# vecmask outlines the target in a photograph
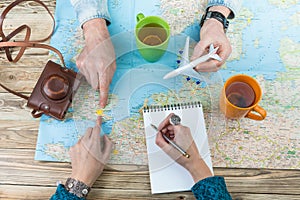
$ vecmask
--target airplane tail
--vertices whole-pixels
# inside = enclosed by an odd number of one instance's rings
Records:
[[[209,57],[219,61],[223,61],[222,60],[219,56],[220,55],[216,54],[217,51],[219,47],[214,48],[213,44],[210,45],[209,53]]]
[[[216,54],[213,54],[209,57],[214,59],[216,60],[221,61],[223,60]]]

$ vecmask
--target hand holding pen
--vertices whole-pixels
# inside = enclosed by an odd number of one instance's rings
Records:
[[[156,138],[156,144],[167,154],[178,163],[188,170],[192,176],[195,182],[203,179],[212,175],[211,171],[203,160],[200,155],[189,128],[180,124],[178,125],[172,125],[170,122],[171,117],[175,114],[170,114],[167,118],[162,121],[158,127],[158,132]],[[165,135],[170,140],[184,151],[182,152],[164,138]],[[185,152],[188,158],[184,153]]]
[[[184,157],[189,158],[190,156],[186,151],[179,146],[169,138],[167,138],[169,137],[165,135],[167,134],[162,134],[162,137],[177,150],[181,153]],[[155,130],[159,132],[158,128],[154,125],[152,123],[151,125]]]

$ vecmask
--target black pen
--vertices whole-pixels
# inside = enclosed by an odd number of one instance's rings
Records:
[[[162,135],[166,141],[167,141],[176,149],[184,156],[187,158],[188,158],[191,156],[179,146],[171,140],[164,134],[162,134]],[[151,124],[151,128],[152,126],[157,132],[159,131],[157,127],[155,125]]]

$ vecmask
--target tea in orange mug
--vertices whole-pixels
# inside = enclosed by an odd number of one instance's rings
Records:
[[[263,120],[267,114],[265,110],[261,107],[258,104],[262,97],[262,90],[260,86],[257,81],[253,78],[249,76],[241,74],[239,74],[229,78],[225,83],[221,93],[220,104],[220,108],[227,118],[234,119],[239,119],[244,117],[256,120]]]

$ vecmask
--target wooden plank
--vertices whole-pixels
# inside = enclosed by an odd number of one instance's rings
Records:
[[[28,25],[31,29],[31,39],[35,40],[45,38],[49,33],[50,35],[53,25],[53,21],[51,17],[46,10],[46,9],[41,6],[35,2],[31,1],[27,1],[22,3],[15,7],[7,14],[3,23],[3,28],[5,35],[6,35],[14,30],[18,27],[24,24]],[[48,1],[42,1],[49,9],[54,16],[55,5],[56,1],[46,0]],[[11,1],[5,1],[1,1],[0,8],[1,13]],[[23,37],[16,36],[15,39],[18,40]]]
[[[17,63],[12,63],[9,65],[14,66],[18,66],[27,65],[29,64],[24,63],[24,64],[22,63],[23,59],[27,56],[29,60],[30,59],[33,60],[39,56],[45,56],[45,59],[41,62],[46,62],[49,58],[49,52],[47,49],[33,48],[27,48],[21,58]],[[1,65],[7,65],[8,61],[6,55],[4,51],[0,51],[0,57]],[[19,51],[19,48],[17,47],[15,48],[11,48],[11,51],[10,49],[13,58],[15,58],[15,57]],[[49,44],[49,42],[47,41],[43,43],[45,44]],[[33,67],[35,65],[33,65],[30,63],[28,63],[32,65],[29,65],[29,66]],[[40,64],[36,66],[40,66],[42,64]]]
[[[6,184],[37,185],[50,185],[54,183],[58,180],[64,181],[69,175],[71,171],[70,164],[68,163],[46,162],[34,161],[34,150],[22,149],[1,149],[0,154],[0,184]],[[300,195],[300,170],[275,170],[263,169],[259,170],[255,169],[231,169],[215,168],[215,174],[225,176],[226,181],[229,191],[235,193],[246,193],[269,194],[289,194]],[[147,166],[135,171],[118,171],[108,166],[102,175],[95,184],[95,187],[100,187],[104,189],[127,190],[138,190],[142,191],[146,190],[150,190],[149,175]]]
[[[33,89],[42,72],[43,68],[9,68],[3,69],[3,67],[0,67],[0,79],[3,84],[9,88],[16,91],[21,92],[32,92]],[[2,88],[1,92],[5,91]]]
[[[32,88],[37,80],[38,75],[44,67],[49,58],[49,51],[44,49],[38,49],[30,48],[25,51],[24,55],[18,63],[9,63],[3,51],[0,52],[0,79],[2,83],[8,82],[12,81],[12,85],[21,78],[20,82],[15,87],[21,91],[28,92],[27,90],[22,90],[25,88],[18,88],[18,86],[25,85],[33,85],[29,87]],[[50,32],[53,26],[53,23],[48,13],[43,7],[36,3],[31,1],[27,1],[19,5],[12,10],[6,17],[3,24],[3,28],[6,35],[16,28],[22,24],[26,24],[30,26],[31,30],[31,39],[41,39],[47,36]],[[55,5],[56,1],[48,0],[43,0],[43,4],[44,2],[54,15]],[[10,0],[5,0],[0,2],[0,13],[7,5],[13,1]],[[28,69],[27,74],[21,69],[25,66],[28,67],[28,66],[32,67],[39,66],[39,71]],[[23,39],[23,37],[16,36],[14,39],[18,40]],[[17,48],[13,48],[13,52],[17,52]],[[24,79],[25,81],[27,77],[29,82],[24,83]],[[16,70],[11,69],[12,66],[16,68]],[[29,77],[26,75],[34,75]],[[49,41],[44,42],[49,44]],[[40,55],[44,56],[42,59]],[[25,35],[23,33],[19,35]],[[34,83],[32,84],[31,79]],[[22,77],[24,78],[22,82]],[[17,73],[15,73],[17,69]],[[25,59],[23,58],[28,57]]]
[[[50,196],[54,194],[56,188],[54,187],[40,187],[32,186],[12,185],[0,185],[0,199],[10,200],[23,199],[30,200],[34,200],[49,199]]]
[[[42,67],[38,68],[5,68],[1,66],[0,69],[0,77],[2,82],[8,86],[13,86],[17,87],[13,89],[15,89],[21,85],[32,83],[36,83],[43,69]]]
[[[38,40],[45,39],[52,32],[54,23],[51,17],[48,13],[36,14],[37,13],[27,14],[21,14],[13,12],[10,12],[6,17],[3,23],[3,31],[6,36],[22,25],[26,24],[30,29],[31,31],[30,36],[30,40]],[[19,33],[14,37],[10,40],[22,41],[24,40],[26,31],[24,29],[23,31]]]
[[[8,121],[0,121],[0,150],[1,148],[8,149],[15,149],[13,148],[22,149],[31,149],[35,150],[38,132],[39,121],[35,120],[36,121],[10,121],[6,120]]]
[[[32,110],[27,107],[26,108],[27,100],[21,98],[12,94],[8,93],[0,93],[0,120],[11,120],[13,121],[9,122],[15,126],[18,126],[18,121],[21,120],[27,120],[32,121],[33,119],[31,115],[31,111]]]
[[[93,187],[87,199],[101,200],[106,199],[114,200],[123,199],[169,199],[175,199],[182,200],[195,199],[192,193],[190,192],[171,193],[151,195],[149,191],[131,190],[118,190],[118,192],[112,189],[108,189],[98,188]],[[56,186],[34,186],[12,185],[0,185],[0,199],[12,200],[19,199],[33,200],[48,199],[53,195],[56,189]],[[296,195],[266,194],[244,193],[231,193],[233,199],[240,200],[300,200],[300,195]]]
[[[39,122],[38,120],[20,121],[0,120],[0,148],[7,149],[15,149],[13,148],[22,149],[31,149],[35,150],[36,146],[36,141],[37,139]]]
[[[109,200],[118,199],[175,199],[195,199],[191,192],[185,192],[184,195],[180,193],[175,193],[155,195],[150,195],[150,191],[130,190],[120,190],[116,193],[115,190],[101,189],[97,188],[93,188],[90,193],[87,199],[111,199]],[[2,193],[0,193],[0,198],[7,199],[5,200],[20,199],[32,200],[35,199],[47,199],[54,194],[56,187],[46,187],[24,186],[14,186],[0,185],[0,190],[2,190]]]
[[[13,131],[9,131],[1,132],[0,138],[1,142],[0,144],[0,148],[13,149],[13,148],[24,149],[31,149],[35,150],[36,146],[37,136],[37,132],[39,131],[21,131],[15,130]]]
[[[22,149],[31,149],[35,150],[36,146],[37,136],[38,130],[33,131],[31,130],[26,130],[28,131],[22,130],[9,130],[5,131],[0,131],[1,132],[0,137],[0,148],[6,149],[10,149],[10,150],[15,148]]]
[[[11,68],[15,68],[19,69],[26,68],[43,68],[45,63],[49,60],[49,58],[48,51],[46,51],[44,55],[38,55],[36,54],[32,56],[28,56],[26,53],[27,53],[27,50],[26,50],[25,55],[22,57],[20,61],[16,63],[10,62],[7,59],[4,53],[0,53],[0,63],[1,69],[0,71],[5,71]]]
[[[26,132],[29,131],[36,132],[38,129],[39,124],[39,120],[35,120],[36,119],[32,120],[27,120],[29,121],[21,120],[14,120],[16,121],[8,120],[0,120],[0,132],[13,131],[22,131]]]
[[[233,199],[240,200],[298,200],[300,199],[300,195],[296,195],[292,194],[290,195],[272,194],[263,194],[239,193],[231,193]]]
[[[22,13],[35,13],[39,11],[43,11],[45,9],[38,4],[32,1],[28,1],[20,4],[16,7],[15,8],[17,12],[21,14]],[[42,1],[49,9],[52,13],[54,13],[56,2],[55,0],[42,0]],[[14,1],[12,0],[1,0],[0,7],[0,11],[2,12],[6,7],[7,6],[12,2]]]

